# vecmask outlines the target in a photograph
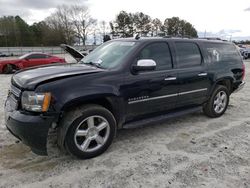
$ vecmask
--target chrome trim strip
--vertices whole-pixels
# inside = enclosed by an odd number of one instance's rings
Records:
[[[20,96],[21,92],[22,91],[13,85],[12,84],[10,89],[11,93],[13,93],[18,99]]]
[[[199,73],[198,76],[207,76],[207,73]]]
[[[178,78],[174,77],[169,77],[164,79],[166,81],[176,80]]]
[[[190,91],[184,92],[179,93],[179,95],[183,95],[197,92],[205,91],[208,89],[206,88],[202,88],[204,89],[199,89]]]
[[[142,102],[153,100],[159,99],[172,97],[182,95],[193,93],[197,92],[206,91],[207,91],[207,88],[202,88],[204,89],[200,89],[184,92],[182,92],[178,94],[178,93],[167,95],[166,95],[155,97],[148,98],[134,101],[129,101],[128,104],[132,104]]]
[[[13,100],[13,102],[17,104],[18,102],[13,96],[13,95],[8,96]]]
[[[244,87],[245,83],[243,80],[242,82],[238,87],[238,88],[233,91],[235,93],[239,91]]]
[[[147,101],[154,100],[158,99],[171,97],[178,96],[177,92],[176,94],[165,95],[161,96],[148,98],[134,101],[129,101],[128,104],[130,104],[142,102]]]

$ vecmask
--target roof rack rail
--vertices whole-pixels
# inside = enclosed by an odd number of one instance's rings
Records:
[[[216,37],[202,37],[197,39],[201,39],[212,40],[217,40],[224,41],[220,38]]]
[[[167,36],[163,36],[163,38],[176,38],[189,39],[194,38],[188,35],[165,35]]]

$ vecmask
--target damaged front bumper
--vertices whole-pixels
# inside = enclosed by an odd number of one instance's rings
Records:
[[[5,106],[5,121],[7,129],[16,137],[20,140],[25,144],[29,146],[33,152],[39,155],[47,155],[47,146],[46,148],[47,142],[48,132],[54,120],[54,116],[50,116],[34,115],[21,113],[20,111],[15,110],[11,110],[11,108],[9,104],[7,99]]]

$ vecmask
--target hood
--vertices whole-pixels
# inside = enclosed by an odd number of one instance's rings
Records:
[[[73,63],[71,64],[62,64],[46,66],[35,68],[28,69],[21,71],[20,71],[13,75],[12,80],[12,82],[16,83],[19,87],[26,89],[32,90],[40,83],[63,78],[68,77],[85,74],[87,74],[105,71],[105,70],[81,64],[77,64]]]
[[[73,58],[77,60],[77,62],[81,60],[84,56],[83,54],[78,51],[74,48],[70,46],[65,44],[61,44],[60,47],[65,51],[70,54]]]

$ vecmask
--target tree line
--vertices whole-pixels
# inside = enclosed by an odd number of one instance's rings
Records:
[[[197,37],[197,32],[193,25],[190,23],[177,17],[168,18],[161,22],[161,20],[157,18],[152,18],[148,15],[141,12],[134,13],[130,13],[123,11],[116,15],[115,19],[108,23],[104,21],[99,21],[91,17],[87,6],[78,6],[74,5],[70,6],[63,5],[56,8],[58,9],[48,17],[42,21],[29,25],[19,16],[6,16],[0,17],[0,46],[56,46],[62,43],[65,43],[71,45],[78,43],[79,44],[85,45],[87,38],[91,36],[94,45],[96,42],[96,38],[101,36],[104,40],[108,40],[111,38],[128,37],[132,37],[137,34],[144,36],[164,36],[168,35],[173,36],[182,36]]]
[[[140,36],[164,36],[168,35],[170,36],[191,37],[198,37],[197,32],[193,25],[190,23],[177,17],[168,18],[162,23],[160,19],[157,18],[153,19],[148,15],[141,12],[135,13],[128,13],[124,11],[121,11],[116,17],[115,21],[111,22],[110,23],[111,32],[114,36],[125,37],[131,37],[135,34],[138,33],[142,35]]]

